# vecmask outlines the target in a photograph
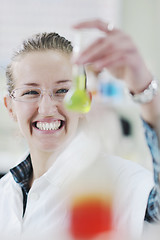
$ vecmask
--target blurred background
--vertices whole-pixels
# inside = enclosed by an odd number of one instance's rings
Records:
[[[0,174],[6,173],[11,166],[15,165],[22,153],[27,150],[27,146],[16,125],[9,116],[3,105],[3,97],[6,92],[5,85],[5,69],[10,60],[12,53],[20,44],[23,39],[35,33],[43,31],[55,31],[69,39],[73,40],[74,33],[72,25],[82,20],[86,20],[96,18],[100,18],[106,21],[112,21],[118,27],[122,29],[133,38],[141,53],[152,72],[160,79],[160,70],[159,66],[160,58],[160,37],[159,18],[160,0],[107,0],[26,0],[0,0]],[[139,111],[138,107],[128,101],[125,106],[124,102],[121,106],[108,107],[106,99],[103,102],[106,109],[106,115],[109,108],[115,114],[119,121],[118,123],[121,129],[121,136],[117,136],[110,130],[110,143],[116,145],[112,151],[121,156],[140,163],[150,169],[151,159],[144,139],[142,126],[139,117]],[[108,134],[106,126],[106,135]]]

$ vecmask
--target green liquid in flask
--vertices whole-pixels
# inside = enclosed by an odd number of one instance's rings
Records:
[[[82,113],[86,113],[90,110],[91,106],[91,100],[90,96],[87,91],[86,88],[86,77],[84,73],[74,76],[74,84],[73,88],[70,89],[66,96],[64,100],[64,104],[67,109],[73,111]]]

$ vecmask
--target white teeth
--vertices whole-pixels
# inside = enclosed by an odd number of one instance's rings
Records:
[[[37,122],[36,127],[41,130],[56,130],[60,127],[61,121],[58,120],[50,123],[44,122]]]

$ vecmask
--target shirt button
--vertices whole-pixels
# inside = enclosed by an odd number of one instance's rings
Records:
[[[34,192],[30,194],[30,199],[35,201],[39,199],[39,194]]]

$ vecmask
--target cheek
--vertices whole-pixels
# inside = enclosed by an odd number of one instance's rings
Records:
[[[15,108],[15,113],[18,123],[21,128],[23,128],[23,125],[24,127],[26,123],[30,121],[31,117],[32,117],[35,110],[34,105],[30,106],[26,105],[28,104],[22,103],[18,103],[17,105],[16,103],[14,110]]]
[[[72,111],[68,110],[63,104],[62,108],[63,116],[64,114],[66,118],[69,123],[70,123],[71,127],[73,126],[76,127],[79,125],[79,121],[82,121],[80,120],[85,118],[85,114],[79,113]]]

